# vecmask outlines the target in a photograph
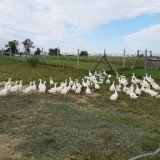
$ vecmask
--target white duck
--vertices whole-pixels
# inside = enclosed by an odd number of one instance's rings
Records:
[[[148,87],[148,94],[149,92],[150,96],[155,97],[160,93],[153,90],[149,88],[151,87]]]
[[[42,81],[43,80],[39,79],[39,83],[38,87],[39,91],[42,86],[43,86]]]
[[[141,95],[141,89],[137,86],[139,85],[136,85],[135,94],[137,95]]]
[[[44,81],[44,83],[40,86],[39,91],[41,93],[45,93],[46,89],[46,81]]]
[[[80,94],[82,86],[81,88],[80,86],[78,87],[77,88],[75,91],[76,94]]]
[[[92,74],[89,69],[89,75],[91,78]]]
[[[110,87],[110,91],[114,91],[116,88],[114,84],[115,82],[114,80],[112,84]]]
[[[76,86],[76,82],[74,80],[74,83],[71,89],[73,91],[75,91],[77,87]]]
[[[9,92],[14,93],[18,91],[18,81],[16,81],[15,85],[10,88]]]
[[[117,100],[118,96],[116,89],[114,93],[114,95],[113,93],[110,97],[109,96],[110,100],[115,101]]]
[[[110,79],[107,79],[106,82],[106,84],[110,84]]]
[[[34,80],[32,83],[32,92],[36,91],[37,88]]]
[[[87,85],[86,91],[85,91],[87,95],[91,94],[91,91],[89,87]]]
[[[5,86],[7,86],[7,90],[10,90],[12,86],[11,85],[11,79],[13,78],[9,78],[8,81],[9,82],[6,82]]]
[[[84,83],[84,79],[82,79],[82,85],[83,87],[87,87],[88,85],[85,81]]]
[[[56,88],[57,82],[55,82],[54,85],[54,87],[47,91],[50,93],[55,94],[57,91],[57,86]]]
[[[32,82],[30,82],[29,87],[28,87],[21,91],[24,92],[22,93],[28,94],[32,92]]]
[[[73,86],[73,82],[70,76],[69,79],[69,85],[72,86]]]
[[[50,85],[53,85],[54,83],[54,82],[52,78],[51,76],[50,79]]]
[[[18,92],[22,87],[22,80],[20,80],[20,83],[18,85]]]
[[[106,76],[110,79],[112,76],[109,74]]]
[[[103,75],[106,76],[107,76],[107,74],[104,68],[103,71]]]
[[[121,91],[121,84],[117,85],[116,86],[116,90],[117,92]]]
[[[96,90],[99,90],[100,89],[100,85],[97,83],[95,83],[95,86],[94,86]]]
[[[137,99],[139,97],[133,92],[132,92],[129,94],[131,99]]]
[[[8,92],[8,85],[10,84],[6,84],[4,88],[4,90],[3,88],[0,92],[0,96],[6,96]]]
[[[67,87],[64,87],[60,92],[62,95],[66,95],[68,91]]]

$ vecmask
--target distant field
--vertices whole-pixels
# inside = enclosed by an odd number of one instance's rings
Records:
[[[111,93],[107,84],[102,84],[100,90],[93,93],[87,97],[83,89],[81,95],[76,95],[72,92],[68,93],[65,97],[59,94],[51,95],[47,93],[43,94],[39,94],[23,95],[19,93],[17,95],[11,94],[5,97],[0,97],[0,160],[26,160],[30,159],[35,160],[118,160],[126,160],[137,155],[154,151],[160,147],[160,99],[155,99],[148,95],[144,94],[136,100],[132,100],[125,94],[121,92],[116,102],[110,101],[109,97]],[[47,91],[51,86],[48,85],[50,76],[59,84],[70,76],[74,79],[78,79],[80,82],[84,75],[88,75],[88,70],[92,71],[97,62],[99,61],[100,57],[80,57],[80,66],[77,71],[76,57],[61,57],[57,61],[57,57],[49,57],[41,58],[37,67],[31,67],[26,58],[12,57],[0,57],[0,82],[2,87],[3,81],[7,81],[10,76],[14,81],[23,79],[23,84],[28,85],[30,81],[35,80],[37,85],[39,78],[47,81]],[[117,69],[118,73],[126,75],[129,81],[133,71],[137,77],[142,78],[144,74],[144,60],[140,58],[135,69],[130,68],[136,59],[132,58],[126,58],[126,67],[122,69],[122,58],[114,57],[108,57],[112,64]],[[160,85],[160,71],[154,70],[147,70],[147,73],[152,75],[156,82]],[[143,158],[143,160],[156,160],[160,159],[160,154],[149,158]],[[110,70],[107,64],[107,71],[113,75],[111,80],[115,80],[115,76]],[[97,68],[101,71],[104,67],[104,63]]]

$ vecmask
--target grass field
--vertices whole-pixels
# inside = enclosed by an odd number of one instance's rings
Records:
[[[129,97],[120,92],[117,102],[113,102],[108,99],[111,94],[107,85],[103,84],[100,91],[95,92],[87,97],[83,91],[79,96],[71,92],[65,96],[57,95],[50,95],[47,93],[39,95],[35,94],[29,95],[9,95],[6,97],[0,97],[0,160],[26,160],[30,159],[35,160],[122,160],[126,160],[137,155],[154,151],[160,147],[160,99],[153,98],[147,95],[142,95],[138,100],[130,100]],[[76,59],[72,59],[68,60],[66,56],[58,60],[54,57],[50,58],[48,57],[41,60],[37,67],[32,68],[27,62],[25,58],[22,59],[10,57],[0,57],[0,82],[5,81],[12,76],[13,81],[22,79],[24,84],[28,84],[31,80],[36,80],[37,84],[39,78],[49,81],[50,76],[57,82],[65,81],[70,75],[73,79],[78,78],[79,80],[87,74],[89,69],[92,70],[99,58],[93,57],[87,59],[82,58],[80,62],[80,67],[78,71],[76,68]],[[123,70],[120,57],[119,59],[109,57],[113,65],[120,74],[124,74],[129,78],[133,72],[140,78],[144,75],[143,62],[140,60],[137,68],[131,69],[134,60],[130,58],[126,63],[126,67]],[[147,73],[152,75],[156,82],[160,85],[160,71],[151,70],[147,70]],[[149,158],[143,158],[143,160],[156,160],[160,159],[160,154]],[[99,71],[103,68],[104,64],[100,64]],[[115,79],[114,74],[112,79]],[[47,89],[50,88],[48,84]]]

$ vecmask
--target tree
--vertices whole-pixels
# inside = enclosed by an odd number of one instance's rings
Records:
[[[61,55],[60,52],[59,46],[58,48],[53,48],[55,49],[51,48],[49,50],[49,55],[53,55],[58,56],[56,55]]]
[[[86,51],[81,51],[80,54],[80,56],[88,56],[88,52]]]
[[[34,54],[35,55],[40,55],[41,51],[38,47]]]
[[[25,53],[28,55],[30,55],[30,49],[36,47],[32,45],[34,44],[33,43],[30,39],[26,39],[26,40],[22,42],[24,46],[25,50]]]
[[[8,44],[5,45],[6,50],[4,51],[9,52],[10,52],[11,55],[17,54],[15,53],[19,50],[17,49],[18,45],[18,41],[16,40],[12,40],[14,41],[9,41]]]

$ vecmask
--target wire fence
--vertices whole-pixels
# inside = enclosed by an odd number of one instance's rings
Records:
[[[150,156],[153,156],[159,153],[160,152],[160,148],[155,151],[156,152],[147,153],[140,155],[137,156],[129,159],[130,160],[138,160],[138,159]]]

